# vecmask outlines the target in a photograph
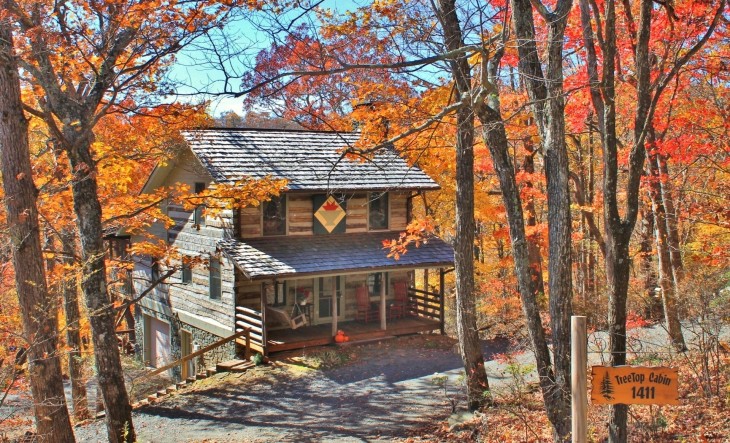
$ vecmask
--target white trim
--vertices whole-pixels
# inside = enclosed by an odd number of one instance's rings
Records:
[[[179,317],[180,321],[194,327],[205,331],[220,337],[222,338],[226,338],[234,334],[234,331],[230,328],[214,320],[199,316],[194,314],[179,310],[175,310]]]
[[[140,306],[147,309],[164,315],[170,316],[174,315],[170,307],[164,304],[146,297],[139,301]]]
[[[225,338],[233,334],[232,328],[213,320],[177,309],[173,312],[171,308],[159,302],[148,299],[142,299],[139,304],[145,308],[154,312],[169,316],[177,315],[182,322],[220,337]],[[144,314],[150,317],[157,318],[148,314]],[[166,321],[161,319],[161,321]]]

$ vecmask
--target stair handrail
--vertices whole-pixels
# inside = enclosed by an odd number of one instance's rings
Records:
[[[227,343],[245,335],[246,337],[246,350],[245,354],[246,356],[250,355],[250,328],[245,328],[245,329],[198,350],[162,367],[141,375],[137,379],[137,380],[156,375],[177,366],[184,364],[185,362],[203,354]]]

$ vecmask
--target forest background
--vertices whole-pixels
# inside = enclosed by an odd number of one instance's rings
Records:
[[[334,9],[318,2],[138,2],[134,1],[34,2],[6,0],[0,16],[0,58],[2,99],[3,196],[2,291],[0,368],[5,392],[30,387],[36,406],[36,432],[60,434],[59,441],[74,440],[67,409],[59,393],[62,365],[73,380],[80,380],[92,349],[107,416],[110,442],[135,437],[113,328],[132,303],[119,297],[119,281],[102,239],[119,228],[140,229],[166,217],[158,203],[173,198],[190,207],[204,203],[213,216],[216,208],[240,206],[278,194],[282,183],[245,181],[196,196],[182,186],[139,197],[139,189],[156,163],[174,156],[181,146],[178,130],[193,126],[281,126],[363,132],[360,144],[342,147],[348,155],[365,161],[378,150],[392,147],[434,178],[443,188],[418,200],[415,222],[387,247],[396,257],[434,233],[454,244],[456,264],[451,312],[465,367],[469,407],[475,409],[491,406],[478,337],[520,332],[536,357],[540,398],[556,442],[570,433],[569,315],[587,315],[592,328],[610,331],[611,364],[627,363],[627,325],[658,320],[668,329],[674,352],[687,356],[683,327],[696,326],[707,343],[688,367],[707,399],[727,401],[727,367],[716,325],[727,322],[729,269],[728,14],[725,0],[672,2],[615,0],[476,2],[386,0]],[[241,99],[243,117],[231,112],[213,119],[197,97]],[[195,57],[190,64],[215,75],[205,80],[169,75],[182,50]],[[609,411],[608,437],[614,442],[627,440],[628,408],[619,406]],[[172,276],[181,258],[166,244],[149,242],[135,251],[164,259]],[[73,414],[78,421],[87,415],[82,383],[75,383]],[[27,373],[15,370],[29,360]]]

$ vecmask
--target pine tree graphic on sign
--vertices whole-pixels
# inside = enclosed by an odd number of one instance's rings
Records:
[[[607,371],[601,381],[600,388],[601,395],[607,400],[612,400],[614,391],[612,383],[609,376]]]

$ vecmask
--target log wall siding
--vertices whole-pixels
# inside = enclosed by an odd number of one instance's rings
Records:
[[[262,283],[258,281],[250,281],[244,276],[240,270],[236,269],[235,274],[236,282],[235,286],[236,298],[236,306],[241,306],[260,311],[261,309],[261,303]]]
[[[287,199],[287,235],[313,235],[313,215],[312,194],[288,194]],[[357,193],[348,198],[346,212],[346,233],[359,233],[368,231],[368,219],[369,195],[365,193]],[[390,192],[389,197],[389,230],[404,230],[407,225],[407,205],[408,193],[398,192]],[[253,238],[262,236],[261,206],[241,208],[238,219],[240,223],[239,230],[241,238]]]
[[[175,310],[210,319],[233,330],[235,302],[234,279],[234,264],[224,257],[220,255],[221,271],[221,299],[211,299],[209,295],[209,270],[203,265],[193,267],[191,271],[192,277],[190,283],[182,284],[182,272],[178,271],[169,278],[168,282],[173,284],[158,285],[149,297],[153,301]],[[190,256],[202,256],[207,259],[212,254],[216,254],[216,244],[220,239],[233,237],[233,211],[225,210],[217,217],[206,216],[201,226],[193,226],[193,211],[186,211],[181,205],[169,204],[166,209],[168,214],[175,222],[175,226],[167,230],[158,225],[151,228],[151,233],[166,240],[182,254]],[[212,180],[201,168],[189,167],[178,167],[173,169],[165,180],[164,186],[171,186],[177,183],[185,183],[193,190],[196,182],[205,182],[207,187],[212,185]],[[151,278],[151,263],[149,259],[138,257],[134,272],[136,293],[142,292],[146,288]],[[196,164],[192,159],[183,159],[179,164],[184,165]],[[159,274],[163,275],[166,269],[161,265]],[[133,237],[132,241],[144,241],[139,237]]]
[[[407,209],[408,193],[390,193],[389,197],[390,201],[390,209],[389,228],[392,230],[405,230],[407,226]]]
[[[240,209],[240,231],[241,237],[244,238],[260,237],[262,234],[261,207],[257,206],[255,207],[248,207]]]
[[[288,235],[312,235],[313,227],[313,204],[311,195],[289,195],[287,203],[287,212]]]
[[[367,194],[356,194],[348,200],[347,206],[346,231],[348,233],[367,232],[368,226],[368,203]]]

